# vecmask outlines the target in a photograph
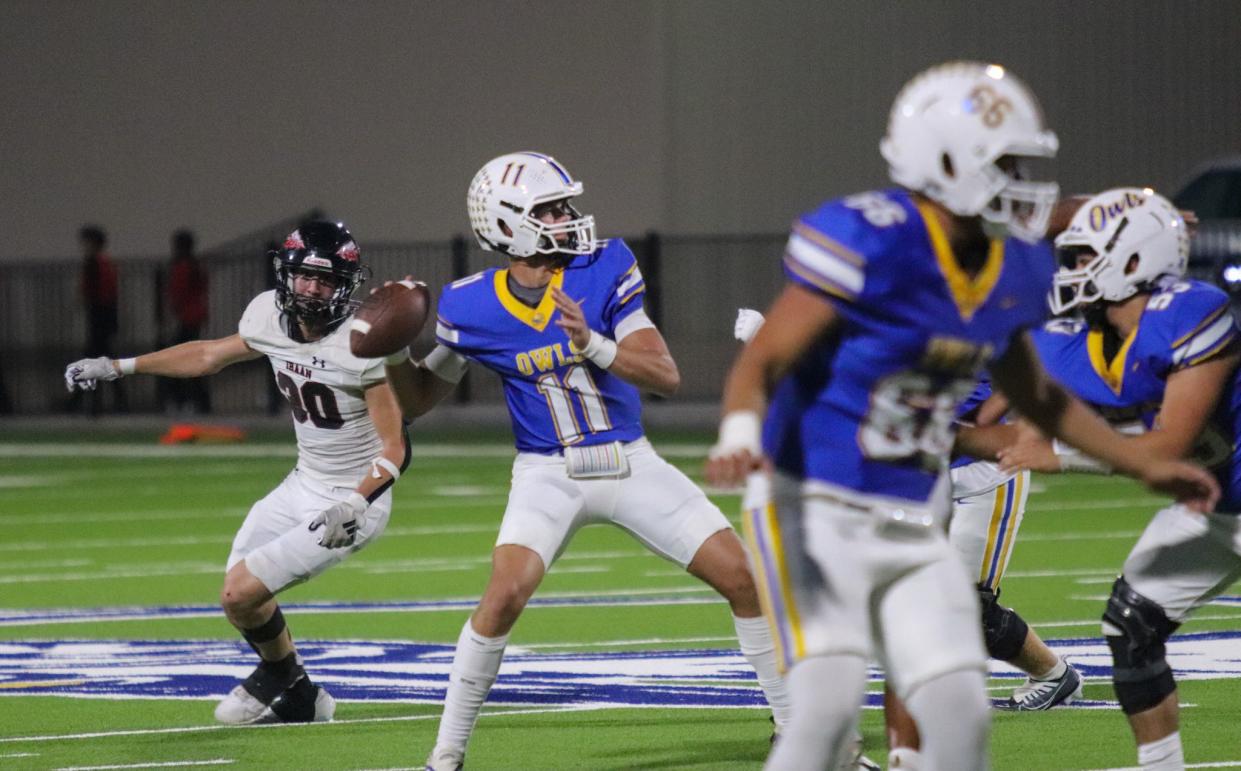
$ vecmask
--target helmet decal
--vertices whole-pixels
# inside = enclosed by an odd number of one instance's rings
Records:
[[[998,65],[973,62],[952,62],[929,69],[910,80],[896,97],[880,149],[889,166],[890,178],[899,185],[922,194],[960,216],[978,217],[1005,233],[1033,242],[1043,236],[1059,193],[1055,182],[1029,181],[1020,166],[1029,159],[1054,157],[1059,147],[1056,135],[1045,126],[1042,111],[1033,93],[1022,82]]]
[[[1189,235],[1183,218],[1171,202],[1149,189],[1115,188],[1096,195],[1078,209],[1067,228],[1055,241],[1060,266],[1054,277],[1049,303],[1053,313],[1060,314],[1075,308],[1108,302],[1118,302],[1150,289],[1163,277],[1183,277],[1188,265]]]
[[[286,237],[282,247],[273,256],[273,264],[276,274],[276,305],[285,313],[309,324],[334,326],[353,312],[356,304],[352,299],[353,292],[369,277],[369,269],[362,265],[359,247],[343,223],[321,220],[305,223]],[[333,289],[329,297],[298,293],[295,287],[296,274],[307,271],[331,275]]]

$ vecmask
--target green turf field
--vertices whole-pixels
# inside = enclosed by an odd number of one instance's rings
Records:
[[[277,483],[293,463],[291,442],[167,450],[152,443],[76,444],[49,436],[0,445],[0,769],[120,768],[391,769],[420,767],[433,741],[438,710],[429,695],[442,688],[451,646],[488,573],[488,555],[505,501],[511,453],[500,440],[458,446],[416,439],[415,463],[397,486],[395,510],[385,537],[353,559],[283,596],[293,634],[324,663],[308,666],[339,697],[336,723],[225,729],[212,724],[213,701],[194,677],[212,678],[220,695],[249,670],[241,643],[214,606],[231,539],[249,505]],[[700,585],[617,530],[590,527],[580,533],[516,628],[494,695],[505,699],[486,708],[467,755],[470,769],[759,768],[767,750],[770,725],[733,653],[728,608]],[[1113,576],[1158,500],[1122,479],[1069,476],[1038,478],[1003,594],[1049,640],[1060,641],[1090,677],[1085,697],[1094,704],[1112,699],[1097,619]],[[1173,656],[1210,674],[1182,683],[1183,733],[1190,767],[1241,767],[1237,704],[1240,638],[1196,633],[1241,631],[1241,603],[1236,586],[1181,630],[1189,636]],[[1038,714],[995,714],[992,751],[996,769],[1109,769],[1135,765],[1130,735],[1117,707],[1103,705]],[[701,441],[679,437],[656,444],[693,477],[700,478]],[[880,711],[867,709],[862,723],[872,758],[886,758]],[[993,696],[1007,695],[1017,680],[993,678]],[[727,513],[736,512],[735,496],[716,497]],[[184,698],[134,698],[174,692]]]

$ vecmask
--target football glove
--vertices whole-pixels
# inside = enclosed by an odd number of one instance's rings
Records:
[[[736,339],[744,343],[749,342],[757,333],[765,321],[763,314],[756,310],[742,307],[738,312],[734,328],[734,335]]]
[[[318,542],[323,548],[339,548],[352,545],[355,540],[360,521],[369,504],[363,496],[354,491],[346,500],[333,505],[319,514],[309,523],[308,530],[313,532],[322,527],[324,531]]]
[[[121,377],[121,373],[114,367],[110,358],[106,357],[99,357],[90,359],[83,359],[70,364],[66,369],[64,375],[67,390],[71,392],[76,388],[87,390],[93,390],[99,381],[111,381]]]

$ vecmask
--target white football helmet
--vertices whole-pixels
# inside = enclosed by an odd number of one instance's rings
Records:
[[[593,216],[582,216],[568,201],[583,192],[583,183],[572,178],[564,167],[552,157],[537,152],[519,152],[500,156],[485,164],[474,177],[467,192],[467,206],[472,228],[482,249],[503,252],[514,258],[525,258],[537,254],[559,254],[576,255],[590,254],[597,249]],[[561,202],[570,220],[549,225],[531,215],[539,204]]]
[[[962,61],[938,65],[916,76],[898,94],[890,115],[887,134],[879,146],[889,166],[891,180],[904,187],[921,193],[960,216],[980,216],[997,231],[1032,242],[1043,236],[1060,190],[1055,183],[1026,181],[1022,158],[1053,158],[1058,150],[1058,137],[1045,127],[1042,111],[1033,93],[1019,80],[999,65]]]
[[[1094,196],[1078,209],[1067,229],[1054,240],[1060,267],[1054,278],[1049,301],[1052,312],[1059,315],[1072,308],[1100,301],[1115,302],[1129,298],[1163,276],[1183,276],[1188,265],[1189,236],[1183,217],[1169,200],[1149,189],[1115,188]],[[1083,255],[1090,259],[1081,265]]]

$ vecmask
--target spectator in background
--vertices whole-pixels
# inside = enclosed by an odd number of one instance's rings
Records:
[[[86,313],[86,345],[84,351],[85,357],[114,356],[114,340],[118,330],[118,274],[114,263],[106,251],[107,236],[102,226],[86,225],[79,230],[79,239],[83,253],[83,260],[79,286],[80,294]],[[102,412],[103,388],[90,391],[90,413],[96,417]],[[123,387],[113,382],[110,386],[117,411],[126,411]],[[71,406],[78,406],[76,398]]]
[[[195,253],[195,237],[192,231],[183,228],[174,232],[171,241],[172,256],[167,287],[167,298],[176,326],[173,345],[200,339],[208,315],[208,284],[206,272]],[[169,384],[172,401],[178,411],[184,410],[188,404],[197,414],[204,415],[211,411],[209,394],[205,378],[175,379]]]

